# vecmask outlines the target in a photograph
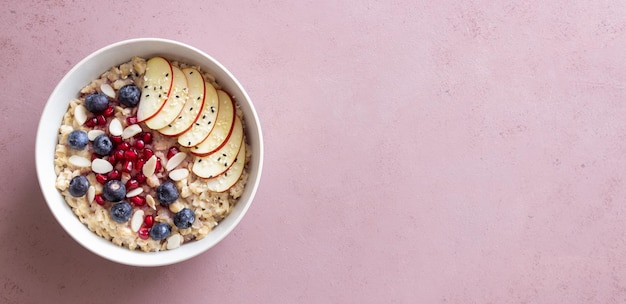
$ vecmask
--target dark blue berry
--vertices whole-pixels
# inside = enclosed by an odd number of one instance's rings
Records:
[[[177,212],[174,216],[173,221],[176,226],[181,229],[185,229],[191,227],[195,220],[195,215],[194,213],[191,209],[185,208]]]
[[[172,182],[165,182],[157,187],[156,192],[156,194],[157,198],[162,205],[168,205],[174,202],[179,197],[179,193],[178,190]]]
[[[74,130],[69,134],[67,139],[67,143],[70,148],[78,150],[82,150],[85,146],[87,146],[89,140],[86,132],[81,130]]]
[[[85,195],[90,185],[88,179],[84,176],[80,175],[75,177],[70,181],[69,188],[69,193],[74,197],[81,197]]]
[[[101,134],[94,139],[93,144],[93,148],[95,153],[99,155],[104,156],[109,155],[113,149],[113,144],[110,138],[105,134]]]
[[[115,222],[122,223],[127,222],[130,218],[132,214],[133,209],[131,205],[127,202],[126,201],[122,201],[115,204],[111,207],[110,212],[111,217]]]
[[[139,102],[141,94],[141,90],[135,85],[131,84],[123,86],[118,92],[118,96],[117,99],[123,104],[127,106],[132,107],[136,106]]]
[[[93,113],[98,113],[103,111],[107,108],[109,104],[109,100],[108,98],[105,94],[101,93],[92,93],[94,94],[90,94],[85,97],[85,105],[88,110]]]
[[[110,180],[104,184],[102,192],[103,195],[106,200],[112,202],[117,202],[122,200],[126,195],[126,188],[124,184],[119,180]]]
[[[151,238],[158,241],[166,238],[170,235],[171,231],[171,228],[169,224],[165,223],[157,223],[150,229],[150,233],[149,233]]]

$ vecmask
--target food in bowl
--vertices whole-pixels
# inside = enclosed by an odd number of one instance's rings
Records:
[[[177,248],[184,244],[205,238],[229,213],[243,193],[248,177],[248,164],[252,152],[246,141],[244,116],[235,99],[222,89],[215,78],[200,67],[157,56],[148,59],[136,56],[124,63],[110,68],[78,92],[78,97],[70,101],[59,128],[54,165],[57,178],[55,185],[80,221],[90,230],[115,244],[132,250],[159,251]]]

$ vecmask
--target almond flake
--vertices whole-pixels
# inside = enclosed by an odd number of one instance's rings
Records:
[[[180,234],[176,233],[167,238],[167,244],[166,246],[168,250],[174,249],[180,247],[181,243],[182,244],[184,239],[183,238]]]
[[[86,122],[88,117],[87,110],[83,105],[78,105],[74,110],[74,117],[78,125],[82,125]]]
[[[156,169],[156,167],[157,157],[154,155],[147,160],[142,169],[142,174],[143,172],[144,176],[149,177],[153,175]]]
[[[92,203],[94,201],[95,195],[95,188],[93,185],[89,187],[87,193],[87,197],[88,203]]]
[[[146,203],[154,210],[156,210],[156,203],[153,197],[152,196],[148,194],[147,196],[146,194]]]
[[[109,84],[105,83],[103,83],[100,87],[100,88],[102,92],[103,93],[109,97],[114,98],[116,97],[115,91],[114,90]]]
[[[91,165],[91,161],[88,159],[84,157],[76,155],[72,155],[69,159],[69,163],[75,166],[80,167],[88,167]]]
[[[169,174],[170,179],[171,179],[174,181],[179,181],[187,177],[188,177],[189,173],[188,169],[184,168],[179,168],[181,169],[176,169],[171,171]]]
[[[103,159],[97,158],[91,162],[92,171],[99,174],[103,174],[111,172],[113,169],[113,165],[108,161]]]
[[[132,137],[142,132],[142,128],[137,124],[133,124],[125,128],[122,133],[122,137],[123,139],[127,139]]]
[[[169,206],[169,210],[173,213],[177,213],[186,207],[185,206],[185,205],[178,200],[174,201],[176,202],[170,204]]]
[[[167,164],[165,166],[166,171],[170,171],[175,168],[183,162],[187,155],[185,152],[178,152],[168,160]]]
[[[143,193],[144,189],[140,187],[138,188],[136,188],[127,192],[126,197],[129,198],[136,196],[142,193]]]
[[[90,130],[87,134],[90,141],[96,140],[95,139],[96,137],[100,135],[104,134],[106,133],[102,130],[96,129],[92,130]]]
[[[110,123],[109,126],[109,131],[111,135],[116,136],[121,136],[123,133],[123,128],[121,123],[117,118],[113,118]]]
[[[144,211],[140,209],[136,211],[135,211],[132,217],[131,222],[131,229],[133,232],[137,232],[140,228],[144,220]]]

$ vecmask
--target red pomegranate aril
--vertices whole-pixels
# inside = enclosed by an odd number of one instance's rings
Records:
[[[149,238],[149,234],[150,230],[148,227],[141,227],[138,231],[138,235],[140,239],[147,240]]]
[[[96,116],[98,126],[99,125],[106,125],[107,121],[104,115],[101,114],[101,115]]]
[[[112,106],[108,106],[110,107],[106,107],[108,108],[104,110],[103,114],[105,117],[109,117],[113,116],[115,112],[115,108]]]
[[[134,165],[133,161],[127,160],[123,163],[121,171],[124,172],[128,173],[132,172]]]
[[[129,148],[128,150],[124,151],[124,158],[127,160],[136,160],[138,156],[137,151],[133,148]]]
[[[111,141],[117,146],[118,145],[122,143],[123,141],[122,137],[120,136],[110,136]]]
[[[130,144],[128,142],[124,142],[120,144],[117,147],[118,149],[123,150],[128,150],[130,148]]]
[[[113,170],[107,174],[108,179],[111,180],[119,180],[121,177],[121,172],[115,169]]]
[[[97,194],[96,196],[95,194],[94,201],[99,205],[104,205],[106,201],[103,196],[102,194]]]
[[[128,199],[133,203],[133,204],[137,206],[141,206],[145,205],[146,201],[146,199],[142,196],[135,196]]]
[[[143,153],[142,158],[147,161],[148,159],[154,155],[154,153],[151,149],[147,148],[143,150]]]
[[[108,180],[108,179],[107,175],[103,174],[96,174],[95,177],[97,181],[101,184],[105,184]]]
[[[139,187],[139,182],[135,179],[129,179],[126,183],[126,189],[127,191],[135,189]]]
[[[92,117],[92,118],[87,120],[84,124],[85,126],[89,127],[93,127],[97,125],[98,123],[98,121],[96,117]]]
[[[117,163],[117,160],[114,154],[110,154],[112,155],[108,156],[107,160],[112,164],[113,164],[113,165]]]
[[[179,152],[179,149],[175,146],[173,146],[169,148],[167,152],[167,159],[169,159]]]
[[[141,172],[140,172],[135,175],[135,179],[141,184],[145,183],[147,179],[146,179],[145,175]],[[138,162],[137,160],[137,164],[136,166],[139,171],[142,169],[140,168],[139,167],[139,162],[143,160],[139,160]],[[142,165],[143,167],[143,162]]]
[[[138,159],[135,164],[135,168],[136,170],[141,171],[143,167],[144,166],[146,161],[143,159]]]
[[[140,136],[140,139],[144,141],[145,144],[151,144],[152,142],[153,137],[151,133],[147,132],[142,132]]]
[[[136,149],[140,150],[145,148],[145,142],[141,139],[139,139],[135,141],[134,144],[133,144]]]
[[[95,159],[100,158],[100,155],[96,154],[97,153],[92,153],[91,156],[91,161],[93,161]]]
[[[151,228],[152,227],[154,223],[154,219],[153,215],[146,215],[144,219],[144,223],[145,227]]]
[[[161,160],[161,158],[157,157],[156,167],[155,168],[155,172],[157,172],[161,171],[162,167]]]
[[[130,125],[138,123],[138,120],[136,116],[131,116],[126,118],[126,122],[129,126]]]

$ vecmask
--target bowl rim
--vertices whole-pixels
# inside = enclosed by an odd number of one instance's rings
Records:
[[[99,256],[111,261],[131,266],[161,266],[170,265],[190,259],[206,251],[219,243],[238,226],[253,201],[259,186],[262,173],[264,155],[264,144],[260,121],[257,112],[251,99],[241,84],[231,72],[217,60],[203,51],[185,43],[170,39],[146,37],[128,39],[109,44],[94,51],[75,64],[59,81],[48,98],[41,114],[37,130],[35,148],[35,156],[36,170],[39,186],[45,201],[56,220],[73,239],[85,248]],[[50,154],[50,147],[46,146],[41,147],[43,138],[50,135],[50,113],[59,102],[54,103],[54,97],[58,95],[69,80],[95,58],[105,57],[107,68],[117,64],[107,57],[108,53],[120,47],[142,45],[160,45],[197,58],[206,63],[199,65],[216,73],[225,75],[228,79],[217,78],[223,86],[228,84],[236,89],[239,103],[246,118],[246,136],[250,136],[251,131],[254,135],[254,146],[248,138],[248,143],[254,150],[253,156],[256,169],[254,176],[251,171],[243,194],[234,208],[239,208],[236,217],[232,212],[212,231],[204,239],[187,244],[178,249],[147,253],[139,250],[131,250],[114,244],[97,235],[80,222],[56,188],[48,189],[50,182],[54,186],[56,176],[53,163],[51,172],[55,177],[54,181],[47,181],[50,177],[50,172],[43,168],[49,168],[51,164],[44,163],[54,159],[54,153]],[[67,217],[67,209],[76,221],[64,221]],[[147,50],[154,54],[161,54],[162,50]],[[59,208],[59,196],[65,208]],[[73,230],[79,223],[84,229]],[[92,72],[100,76],[106,69],[100,71]],[[109,252],[116,253],[120,256],[105,254]],[[57,118],[60,126],[61,116]],[[227,221],[229,225],[220,225]],[[245,202],[241,201],[246,194]],[[54,131],[58,133],[58,126]],[[86,237],[87,233],[92,237]]]

